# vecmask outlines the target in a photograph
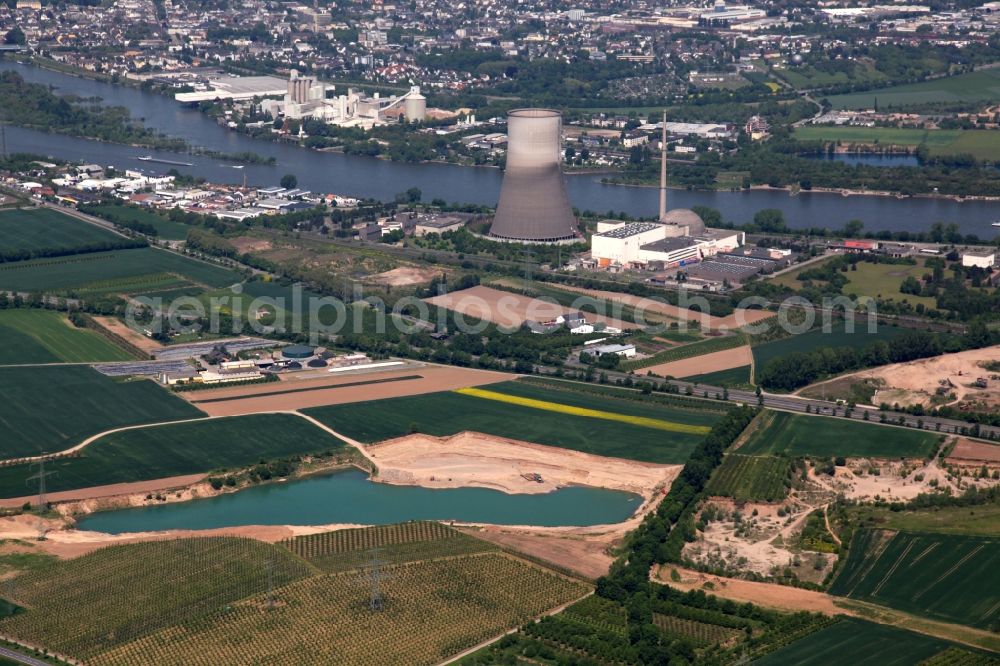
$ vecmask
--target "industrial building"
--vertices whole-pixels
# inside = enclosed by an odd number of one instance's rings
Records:
[[[498,204],[489,235],[496,240],[527,243],[574,242],[577,223],[570,206],[561,169],[561,150],[562,116],[557,110],[530,108],[511,110],[508,115],[508,142],[506,166]]]
[[[377,93],[370,97],[349,87],[346,93],[328,99],[327,92],[336,90],[334,86],[327,86],[314,77],[301,74],[292,69],[282,100],[266,99],[261,104],[261,110],[273,118],[299,119],[308,118],[319,120],[340,126],[369,128],[387,123],[386,112],[398,108],[403,110],[402,118],[407,122],[420,122],[426,118],[426,98],[421,94],[419,86],[412,86],[405,95],[383,98]]]
[[[996,251],[982,250],[980,251],[968,251],[962,254],[961,261],[963,267],[976,267],[986,269],[991,269],[996,263]]]
[[[231,76],[205,79],[193,84],[195,92],[184,92],[175,94],[174,99],[183,103],[195,103],[219,100],[251,100],[258,97],[284,95],[288,87],[288,83],[281,78],[270,76],[262,76],[240,77]]]

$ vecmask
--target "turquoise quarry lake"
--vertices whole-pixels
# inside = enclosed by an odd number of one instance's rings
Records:
[[[587,487],[566,487],[546,494],[514,495],[481,488],[433,489],[411,486],[398,486],[372,482],[364,472],[349,470],[327,475],[264,485],[206,499],[94,513],[78,521],[77,528],[113,534],[180,529],[195,530],[248,525],[318,525],[336,523],[381,524],[426,519],[513,525],[560,526],[584,526],[622,522],[641,506],[641,497],[632,493]]]

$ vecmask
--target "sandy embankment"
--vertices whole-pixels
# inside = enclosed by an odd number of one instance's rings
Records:
[[[670,482],[679,472],[681,465],[664,465],[597,456],[576,451],[514,440],[473,432],[464,432],[448,437],[438,437],[422,434],[415,434],[364,447],[379,468],[378,481],[401,485],[417,485],[434,488],[479,487],[489,488],[509,493],[528,494],[546,493],[567,485],[583,485],[627,491],[646,497],[658,487]],[[524,478],[523,474],[541,474],[542,482]]]
[[[470,318],[488,321],[506,328],[516,328],[528,321],[539,322],[553,321],[561,314],[578,311],[549,301],[479,285],[468,289],[426,299],[425,302],[463,314]],[[637,324],[609,316],[584,312],[587,322],[600,322],[623,330],[640,328]]]
[[[752,354],[750,346],[743,346],[661,364],[642,368],[643,373],[651,372],[658,375],[682,378],[696,375],[722,371],[752,365]]]

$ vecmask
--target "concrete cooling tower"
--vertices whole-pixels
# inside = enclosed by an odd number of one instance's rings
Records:
[[[504,240],[526,242],[551,242],[573,238],[576,224],[566,192],[561,171],[561,113],[547,109],[515,109],[508,113],[508,139],[506,167],[495,217],[489,235]]]

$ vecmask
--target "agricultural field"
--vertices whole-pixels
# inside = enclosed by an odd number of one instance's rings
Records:
[[[905,333],[910,329],[880,324],[875,332],[869,333],[866,322],[857,322],[852,333],[848,332],[845,322],[833,322],[830,332],[825,332],[819,327],[802,334],[763,343],[753,347],[754,363],[760,369],[771,360],[798,352],[808,352],[824,347],[852,347],[860,349],[876,341],[887,340]]]
[[[795,130],[794,137],[803,141],[816,141],[839,142],[843,144],[854,144],[877,145],[881,147],[896,146],[906,148],[913,148],[925,143],[931,156],[939,156],[967,154],[984,161],[995,161],[1000,159],[1000,139],[993,130],[942,129],[930,130],[899,128],[876,128],[844,126],[806,125]]]
[[[757,666],[783,666],[787,664],[806,666],[912,666],[947,651],[958,650],[952,644],[929,636],[853,618],[845,618],[834,624],[809,635],[754,662]],[[975,658],[983,653],[962,650]],[[972,661],[968,664],[988,664],[988,661]]]
[[[735,348],[745,344],[745,338],[741,335],[730,335],[706,339],[701,341],[670,348],[643,359],[629,360],[621,363],[619,369],[626,372],[663,364],[671,362]]]
[[[39,291],[75,294],[141,294],[196,285],[218,288],[236,283],[240,278],[234,271],[155,248],[142,248],[62,257],[53,257],[0,265],[0,289],[12,291]]]
[[[725,457],[720,467],[715,470],[706,488],[710,494],[726,497],[731,497],[738,501],[776,502],[786,498],[790,486],[791,462],[789,458],[774,456],[755,456],[732,453]]]
[[[885,80],[885,75],[875,68],[871,61],[856,61],[851,74],[842,71],[826,72],[807,65],[788,66],[773,73],[782,78],[795,88],[799,90],[826,87],[858,82],[864,82],[877,83]]]
[[[710,373],[689,376],[682,378],[686,381],[712,386],[733,387],[745,387],[751,385],[751,366],[748,365]]]
[[[135,222],[152,226],[157,232],[157,237],[166,240],[182,240],[186,239],[190,226],[174,221],[150,211],[129,206],[114,204],[104,204],[87,209],[94,215],[116,223],[127,222]]]
[[[372,549],[378,549],[378,558],[390,563],[398,564],[443,557],[497,551],[497,547],[490,543],[465,534],[437,522],[429,521],[416,521],[404,523],[340,530],[296,537],[282,541],[281,545],[326,573],[351,570],[364,566],[371,557]]]
[[[858,93],[830,96],[829,100],[834,109],[871,109],[875,107],[876,97],[879,110],[898,109],[904,107],[938,103],[994,103],[1000,100],[1000,71],[993,69],[983,69],[978,71],[910,84],[894,86]]]
[[[111,247],[130,240],[110,231],[47,208],[31,208],[29,209],[13,209],[0,211],[0,262],[5,255],[57,252],[70,252],[74,250],[107,246]]]
[[[113,428],[201,417],[203,412],[149,380],[112,379],[87,366],[0,367],[0,458],[11,458],[57,452],[71,447],[88,437]]]
[[[602,455],[658,463],[681,463],[719,417],[720,413],[677,405],[645,404],[639,401],[548,388],[521,382],[506,382],[490,386],[490,391],[514,398],[527,400],[528,404],[482,397],[453,391],[310,409],[305,411],[337,432],[366,443],[373,443],[415,432],[439,436],[448,436],[466,430]],[[578,410],[601,411],[601,416],[582,415]],[[551,404],[530,406],[532,400]]]
[[[132,355],[111,343],[94,331],[75,327],[64,314],[54,311],[31,309],[0,309],[0,340],[3,344],[0,348],[0,365],[20,365],[24,364],[69,362],[74,363],[118,361],[134,360]]]
[[[496,551],[486,543],[482,552],[447,548],[471,538],[435,533],[423,523],[413,528],[402,525],[400,531],[424,531],[417,543],[445,542],[438,550],[447,557],[383,564],[378,597],[381,609],[372,609],[368,568],[337,573],[324,572],[284,547],[246,539],[223,537],[172,540],[108,547],[44,571],[19,577],[8,586],[13,600],[29,610],[0,621],[2,633],[40,644],[94,665],[165,664],[239,665],[253,663],[433,664],[587,593],[589,586]],[[385,528],[379,538],[359,538],[352,549],[371,558],[367,545],[394,548],[392,528]]]
[[[872,602],[927,617],[984,629],[999,627],[997,611],[1000,606],[1000,542],[998,538],[867,529],[856,531],[850,547],[846,562],[830,588],[831,594]]]
[[[740,454],[757,455],[773,454],[794,457],[831,457],[920,458],[929,456],[935,449],[940,435],[929,432],[854,421],[842,418],[793,414],[785,412],[764,411],[765,423],[751,434],[747,440],[739,449]]]
[[[16,577],[7,587],[4,594],[13,602],[29,610],[0,621],[0,632],[91,662],[103,653],[164,628],[202,617],[246,597],[267,591],[268,566],[275,587],[313,575],[314,569],[288,551],[251,539],[212,537],[109,546],[50,568]]]
[[[112,433],[90,444],[76,456],[56,459],[46,463],[46,470],[57,473],[47,479],[47,490],[54,492],[111,484],[150,480],[252,466],[264,460],[322,452],[337,454],[346,452],[345,444],[302,418],[287,414],[261,414],[188,422]],[[23,480],[32,473],[28,465],[0,466],[0,497],[7,498],[30,494]]]

